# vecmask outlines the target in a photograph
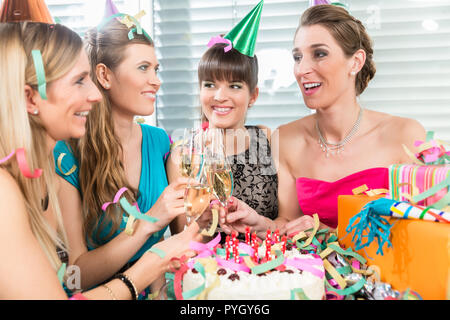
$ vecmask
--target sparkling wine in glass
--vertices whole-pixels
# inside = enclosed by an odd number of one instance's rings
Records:
[[[187,225],[196,220],[200,217],[209,205],[210,201],[210,187],[206,172],[205,159],[203,137],[203,131],[199,130],[193,139],[191,157],[191,171],[189,175],[189,179],[185,190],[184,201],[184,206],[187,223]]]
[[[181,156],[180,167],[181,175],[186,177],[195,176],[199,173],[200,167],[203,161],[203,134],[200,130],[191,128],[187,128],[184,132],[183,142],[181,146],[181,151],[180,158]]]
[[[229,199],[232,195],[233,191],[233,176],[231,168],[227,160],[224,147],[224,140],[223,129],[208,129],[208,138],[210,142],[208,146],[207,158],[206,161],[207,165],[208,179],[212,189],[211,191],[223,207],[227,208]]]

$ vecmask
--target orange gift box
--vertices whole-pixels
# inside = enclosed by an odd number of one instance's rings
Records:
[[[383,247],[384,255],[377,255],[378,244],[376,240],[371,243],[369,247],[356,251],[366,258],[368,265],[377,265],[381,272],[380,277],[382,282],[390,283],[394,289],[403,292],[409,288],[420,294],[423,299],[450,299],[450,224],[428,221],[409,219],[400,219],[388,217],[384,217],[393,225],[390,238],[393,247]],[[353,233],[349,234],[345,231],[351,218],[361,211],[365,204],[382,196],[371,197],[364,195],[340,195],[338,199],[338,231],[339,243],[346,248],[354,248],[352,241]]]

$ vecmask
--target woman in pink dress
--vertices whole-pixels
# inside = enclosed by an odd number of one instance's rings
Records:
[[[414,140],[425,140],[425,130],[419,122],[363,108],[357,100],[377,71],[373,59],[372,42],[361,22],[350,15],[345,9],[331,5],[318,5],[308,9],[303,13],[294,40],[293,57],[295,61],[294,73],[307,107],[315,111],[310,115],[281,126],[275,131],[272,140],[274,144],[273,150],[278,172],[279,217],[274,220],[259,218],[244,204],[237,201],[236,208],[230,208],[228,215],[221,215],[221,224],[230,230],[243,228],[247,224],[261,236],[269,228],[273,230],[277,228],[288,235],[314,227],[313,214],[318,213],[322,228],[336,229],[338,221],[337,198],[339,194],[352,194],[352,189],[365,184],[371,189],[388,187],[388,165],[409,162],[402,148],[402,144],[414,151]]]

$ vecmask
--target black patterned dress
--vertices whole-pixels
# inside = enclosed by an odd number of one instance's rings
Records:
[[[245,126],[250,136],[250,143],[249,147],[246,151],[236,155],[229,156],[228,160],[232,168],[234,184],[233,196],[245,202],[259,214],[271,219],[275,219],[278,215],[278,198],[277,194],[278,182],[276,169],[271,154],[271,149],[265,131],[255,126]]]

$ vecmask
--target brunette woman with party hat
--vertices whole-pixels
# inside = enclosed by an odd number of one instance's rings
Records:
[[[212,37],[208,45],[209,49],[203,54],[198,66],[198,77],[200,88],[200,97],[202,121],[209,123],[209,129],[222,129],[224,133],[224,148],[232,173],[232,196],[231,201],[242,201],[249,205],[258,214],[269,219],[276,219],[278,212],[277,187],[277,174],[271,154],[270,138],[271,134],[269,128],[262,126],[250,126],[245,124],[248,110],[253,107],[259,95],[258,80],[258,61],[255,52],[256,41],[264,2],[260,1],[234,28],[225,35]],[[181,161],[176,151],[170,155],[167,168],[169,180],[173,180],[181,175],[179,163]],[[185,219],[181,216],[171,225],[174,232],[179,232],[184,227]],[[223,224],[224,232],[232,232],[227,226]],[[243,237],[244,230],[238,230]]]

